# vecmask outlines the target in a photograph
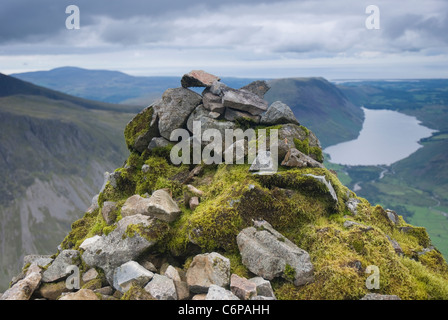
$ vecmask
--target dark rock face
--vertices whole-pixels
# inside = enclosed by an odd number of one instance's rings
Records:
[[[242,90],[247,91],[255,94],[259,97],[263,99],[267,91],[269,91],[270,87],[265,80],[258,80],[253,82],[239,89]]]
[[[229,90],[224,93],[223,102],[224,106],[230,108],[242,111],[249,113],[253,115],[259,115],[266,111],[268,107],[268,103],[255,94],[245,91]]]
[[[262,114],[260,122],[262,124],[273,124],[271,125],[280,124],[284,124],[291,123],[299,125],[299,123],[290,107],[280,101],[276,101],[270,105],[266,112]]]
[[[182,87],[186,88],[191,87],[208,87],[212,86],[213,82],[221,80],[220,79],[220,78],[211,74],[208,73],[202,70],[194,70],[186,74],[182,77],[181,82]]]

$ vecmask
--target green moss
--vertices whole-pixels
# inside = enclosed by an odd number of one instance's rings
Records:
[[[123,236],[123,237],[127,237],[132,238],[137,234],[145,239],[150,242],[155,242],[163,240],[169,228],[169,224],[164,221],[159,220],[155,218],[152,223],[149,227],[140,224],[134,225],[135,224],[128,225]]]
[[[134,284],[124,293],[124,294],[121,298],[121,300],[157,300],[153,297],[147,292],[142,288]]]
[[[310,130],[304,126],[302,125],[300,125],[300,128],[304,131],[306,136],[308,137],[310,134]]]
[[[135,151],[135,144],[137,139],[142,136],[147,135],[147,139],[149,144],[150,138],[158,135],[158,130],[156,126],[150,127],[154,111],[155,110],[151,107],[145,109],[134,117],[127,125],[124,131],[125,141],[127,146],[130,151]]]
[[[77,249],[88,236],[91,232],[92,227],[96,224],[98,219],[99,213],[99,208],[91,213],[87,213],[80,219],[74,222],[71,227],[71,231],[69,233],[62,242],[61,245],[63,249]]]
[[[434,249],[427,252],[418,256],[418,261],[423,265],[429,269],[433,271],[442,275],[444,274],[448,274],[448,266],[444,258],[441,253],[436,249]],[[448,279],[447,275],[445,278]]]
[[[295,276],[296,275],[296,271],[293,267],[288,264],[286,264],[283,273],[283,277],[287,280],[291,282],[294,282]]]
[[[421,299],[446,300],[448,299],[448,283],[446,279],[440,275],[435,273],[416,261],[405,257],[402,260],[403,264],[407,267],[414,282],[419,286],[421,293]]]
[[[242,263],[242,259],[240,254],[237,251],[233,253],[229,253],[223,252],[222,255],[229,259],[231,268],[230,271],[231,274],[236,274],[241,277],[246,278],[251,278],[251,274],[247,267]]]
[[[294,139],[294,144],[296,148],[296,149],[300,151],[306,155],[310,155],[309,139],[307,138],[303,140],[302,140],[295,138]]]
[[[314,159],[317,161],[322,163],[324,161],[323,152],[322,154],[322,149],[318,147],[309,147],[309,155]]]
[[[234,120],[236,128],[239,128],[243,130],[243,131],[248,129],[251,128],[255,128],[257,125],[257,121],[256,123],[253,119],[246,117],[241,117]]]
[[[93,279],[84,284],[81,288],[82,289],[88,289],[92,290],[99,289],[102,287],[102,280],[100,279]]]

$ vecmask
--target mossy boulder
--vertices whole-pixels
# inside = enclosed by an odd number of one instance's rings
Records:
[[[157,116],[154,113],[154,109],[153,104],[143,110],[130,121],[127,125],[124,132],[126,144],[130,151],[135,151],[141,153],[146,149],[153,138],[159,136],[158,122],[152,118]]]

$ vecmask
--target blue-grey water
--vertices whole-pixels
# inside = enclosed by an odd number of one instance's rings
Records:
[[[328,147],[323,151],[331,157],[330,162],[345,165],[389,165],[402,159],[406,158],[423,146],[418,143],[422,138],[430,137],[436,131],[423,126],[419,120],[415,117],[406,115],[395,111],[387,110],[374,110],[363,108],[365,118],[362,129],[357,139]]]

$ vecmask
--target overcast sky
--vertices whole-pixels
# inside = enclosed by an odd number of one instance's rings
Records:
[[[266,78],[281,77],[322,76],[331,79],[408,78],[448,78],[448,0],[370,0],[312,0],[308,1],[248,0],[177,0],[173,1],[119,0],[0,0],[0,72],[5,73],[45,70],[63,66],[76,66],[91,69],[119,70],[134,75],[181,75],[193,69],[202,69],[221,76],[260,77]],[[65,25],[67,6],[74,4],[80,8],[80,30],[68,30]],[[380,8],[380,30],[366,29],[366,7],[372,4]]]

